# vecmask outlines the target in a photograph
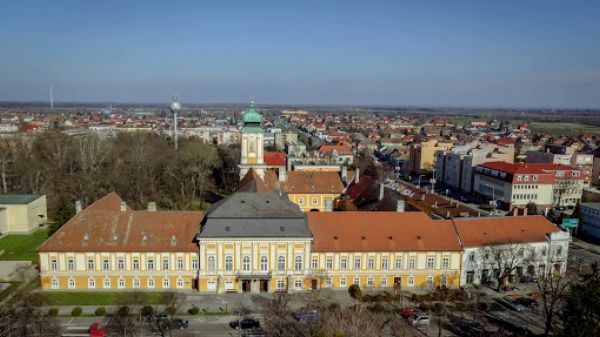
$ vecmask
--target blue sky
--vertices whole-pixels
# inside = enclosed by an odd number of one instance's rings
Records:
[[[55,101],[164,102],[177,93],[183,102],[244,102],[254,95],[258,103],[415,105],[432,106],[549,107],[600,107],[600,1],[203,1],[22,1],[2,0],[0,8],[0,100],[47,100],[49,85],[54,87]]]

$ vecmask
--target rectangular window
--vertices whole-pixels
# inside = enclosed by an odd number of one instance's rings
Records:
[[[103,261],[102,268],[105,272],[106,271],[110,269],[110,264],[108,259],[105,259]]]
[[[416,261],[416,259],[414,258],[410,258],[408,264],[408,269],[415,269]]]
[[[122,278],[120,278],[118,282],[118,288],[122,289],[125,288],[125,280]]]
[[[94,269],[94,260],[92,259],[88,259],[88,264],[87,262],[88,268],[88,270],[93,271]]]
[[[409,276],[408,279],[408,286],[414,286],[414,278],[413,276]]]
[[[163,288],[169,288],[170,284],[169,279],[165,277],[164,279],[163,277],[163,281],[162,284]]]
[[[432,257],[428,257],[427,262],[427,269],[434,269],[434,258]]]
[[[228,271],[233,271],[233,257],[231,256],[226,256],[225,261],[225,270]]]
[[[359,277],[355,277],[353,281],[353,284],[360,285],[360,279]]]
[[[183,288],[184,286],[184,282],[182,278],[178,278],[177,281],[177,288]]]
[[[70,289],[74,289],[76,286],[75,279],[71,278],[68,281],[68,286]]]
[[[140,269],[140,263],[138,259],[134,259],[133,262],[133,270],[137,270],[136,271]]]
[[[111,282],[109,278],[105,278],[103,284],[104,288],[110,288],[111,286]]]
[[[133,288],[140,288],[140,279],[136,278],[133,281]]]
[[[210,272],[214,272],[216,268],[216,261],[215,256],[209,256],[208,259],[208,271]]]
[[[383,270],[387,270],[389,266],[388,267],[389,262],[388,264],[388,259],[389,258],[385,257],[383,259],[382,257],[381,269]]]
[[[362,258],[358,257],[354,259],[354,269],[356,270],[360,270],[361,268],[361,259]]]
[[[154,260],[152,259],[148,259],[147,264],[147,269],[150,271],[154,270]]]
[[[74,266],[74,261],[73,259],[69,259],[67,263],[67,268],[70,272],[71,271],[75,269]]]
[[[374,277],[368,277],[367,280],[367,285],[371,287],[371,285],[372,287],[374,282],[373,278]]]
[[[117,264],[118,268],[118,270],[122,270],[121,271],[125,269],[125,264],[123,259],[119,259]]]
[[[148,278],[147,283],[148,288],[154,288],[155,286],[154,278]]]
[[[193,270],[197,270],[199,266],[199,262],[198,259],[192,259],[192,268]]]
[[[375,260],[374,257],[369,257],[368,260],[368,264],[367,266],[369,270],[373,270],[374,268],[374,264]]]
[[[401,270],[403,267],[403,259],[401,257],[397,257],[395,260],[395,269],[397,270]]]
[[[58,261],[54,259],[52,260],[51,261],[51,269],[52,271],[56,271],[58,268]]]
[[[333,267],[333,258],[327,258],[326,261],[326,269],[331,270]]]
[[[169,270],[169,259],[163,259],[162,264],[162,270]]]
[[[54,278],[51,281],[51,288],[54,289],[58,289],[59,287],[59,283],[58,279]]]
[[[313,258],[311,262],[311,267],[313,270],[317,270],[318,268],[318,260],[317,258]]]
[[[283,290],[285,287],[285,281],[283,280],[278,280],[277,283],[277,289],[279,290]]]
[[[442,269],[449,269],[450,267],[450,261],[449,257],[443,257],[442,262]]]
[[[386,287],[387,285],[387,279],[386,277],[382,277],[380,281],[381,288],[382,287]]]
[[[440,279],[441,285],[443,286],[447,286],[447,278],[446,276],[442,276]]]
[[[344,257],[340,259],[340,269],[342,270],[346,270],[347,268],[347,258]]]
[[[340,285],[341,287],[345,287],[346,285],[346,279],[345,277],[341,277],[340,280]]]
[[[178,258],[177,263],[177,269],[180,270],[184,270],[184,262],[183,258]]]
[[[260,257],[260,270],[263,271],[267,271],[268,269],[268,260],[267,256],[264,256],[264,255]]]
[[[283,256],[279,256],[278,259],[278,271],[285,271],[285,257]]]
[[[88,288],[92,289],[95,288],[95,279],[93,278],[89,278],[88,281]]]
[[[303,284],[302,280],[295,280],[294,285],[296,289],[302,289],[302,282]]]
[[[302,260],[303,260],[302,256],[299,255],[295,257],[295,261],[294,266],[295,271],[302,271],[303,268],[303,264]]]

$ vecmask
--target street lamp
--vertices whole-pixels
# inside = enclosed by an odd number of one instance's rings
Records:
[[[178,141],[177,120],[177,115],[181,110],[182,109],[181,105],[178,101],[176,96],[173,96],[172,100],[170,104],[170,111],[171,111],[173,115],[174,141],[174,145],[176,151],[178,148]]]

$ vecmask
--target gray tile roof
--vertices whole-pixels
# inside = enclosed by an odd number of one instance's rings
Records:
[[[204,220],[198,238],[243,237],[258,237],[309,238],[313,236],[308,227],[305,214],[284,195],[280,195],[274,192],[253,193],[249,192],[237,192],[216,204]]]

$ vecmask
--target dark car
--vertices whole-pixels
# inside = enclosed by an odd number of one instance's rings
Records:
[[[179,330],[185,329],[189,327],[189,323],[188,320],[181,319],[177,318],[178,319],[174,319],[173,322],[172,328],[175,329],[181,329]]]
[[[537,301],[535,299],[526,297],[521,297],[516,299],[517,302],[527,308],[533,309],[538,307],[539,306]]]
[[[240,329],[244,330],[251,329],[256,329],[260,328],[260,324],[257,320],[249,318],[248,318],[241,320],[241,323],[239,320],[235,320],[229,323],[230,327],[234,329]]]

